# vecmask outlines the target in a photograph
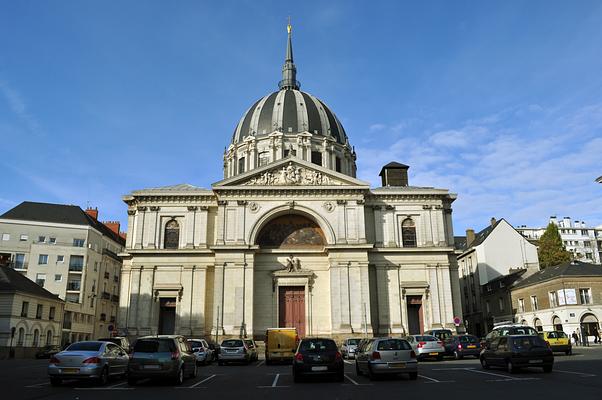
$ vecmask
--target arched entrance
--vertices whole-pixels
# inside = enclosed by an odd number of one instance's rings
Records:
[[[554,316],[552,319],[552,324],[554,328],[554,330],[558,331],[562,331],[563,329],[562,322],[558,316]]]
[[[582,335],[593,336],[595,331],[599,331],[600,327],[599,326],[599,322],[597,318],[594,314],[590,313],[585,313],[581,318],[580,322]]]
[[[539,332],[542,332],[543,330],[543,328],[541,320],[539,318],[535,318],[534,321],[534,325],[535,329]]]
[[[311,333],[312,313],[312,304],[313,270],[318,264],[327,265],[324,247],[327,242],[323,230],[314,219],[300,212],[277,215],[263,224],[256,235],[255,244],[259,246],[254,262],[254,301],[253,326],[258,338],[269,327],[295,327],[301,337]]]

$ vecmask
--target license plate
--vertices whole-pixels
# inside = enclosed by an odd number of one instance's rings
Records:
[[[144,369],[160,369],[160,365],[144,365]]]
[[[328,367],[326,366],[314,366],[310,369],[313,371],[327,371],[328,369]]]
[[[389,363],[389,367],[394,368],[405,368],[406,365],[405,362],[391,362],[393,363]]]
[[[542,360],[529,360],[529,363],[532,364],[542,363],[544,361]]]
[[[476,347],[476,345],[468,345],[467,348],[470,349],[475,349]]]
[[[67,374],[75,374],[79,373],[79,369],[77,368],[63,368],[62,371],[62,373]]]
[[[432,353],[428,353],[428,355],[433,356],[438,356],[439,353],[435,352],[430,352]]]

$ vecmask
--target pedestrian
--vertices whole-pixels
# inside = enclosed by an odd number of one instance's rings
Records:
[[[594,343],[596,344],[600,343],[600,335],[598,330],[595,326],[593,329]]]
[[[583,328],[582,327],[581,332],[582,346],[586,347],[589,346],[588,338],[589,334],[589,332]]]
[[[579,338],[576,332],[574,330],[572,334],[573,335],[571,335],[575,346],[578,346],[579,342]]]

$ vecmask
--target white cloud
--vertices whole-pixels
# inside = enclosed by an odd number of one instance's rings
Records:
[[[34,117],[28,112],[26,104],[22,96],[5,81],[0,81],[0,89],[11,110],[26,126],[31,133],[39,133],[39,125]]]

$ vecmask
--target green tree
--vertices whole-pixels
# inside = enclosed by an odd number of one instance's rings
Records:
[[[572,258],[571,253],[566,250],[564,246],[557,227],[554,223],[549,223],[544,233],[539,240],[539,247],[538,252],[540,267],[543,269],[547,267],[557,265],[571,260]]]

